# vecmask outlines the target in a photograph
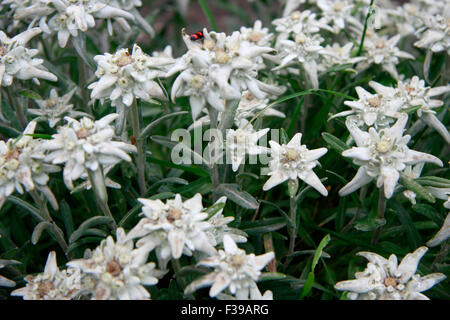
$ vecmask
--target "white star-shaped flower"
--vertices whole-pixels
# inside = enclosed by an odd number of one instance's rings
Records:
[[[312,169],[320,163],[316,161],[328,151],[326,148],[320,148],[312,150],[308,150],[306,146],[301,144],[302,133],[298,133],[286,144],[280,145],[274,141],[269,141],[271,149],[271,156],[272,158],[269,164],[270,173],[268,174],[271,176],[263,186],[263,190],[266,191],[288,180],[297,180],[297,177],[312,187],[325,196],[328,196],[328,191],[317,176]]]
[[[408,119],[407,115],[403,114],[392,127],[382,129],[378,131],[372,127],[366,132],[362,131],[351,118],[346,120],[346,125],[357,146],[342,152],[342,156],[353,158],[353,162],[360,166],[354,178],[338,192],[342,196],[348,195],[363,186],[376,179],[378,188],[384,187],[384,194],[386,198],[391,198],[393,194],[401,173],[405,168],[408,165],[424,162],[434,163],[440,166],[444,165],[439,158],[429,154],[412,150],[406,146],[411,137],[409,135],[403,136],[404,129]]]
[[[417,268],[420,260],[429,248],[422,246],[415,251],[406,255],[398,265],[397,257],[393,254],[387,259],[377,254],[370,252],[359,252],[358,255],[365,257],[369,262],[365,270],[355,274],[355,280],[351,280],[341,281],[335,284],[336,289],[342,291],[349,291],[348,297],[353,300],[430,300],[420,292],[427,290],[447,277],[441,273],[434,273],[423,277],[416,273]]]
[[[249,297],[261,296],[256,284],[261,274],[261,270],[274,258],[274,253],[270,252],[257,256],[254,254],[247,255],[245,251],[238,248],[236,244],[230,236],[225,235],[223,239],[224,250],[220,250],[217,254],[199,262],[198,265],[214,268],[214,271],[192,282],[185,290],[185,294],[191,293],[202,287],[211,286],[209,293],[210,297],[216,297],[222,292],[227,289],[233,295],[238,299],[249,299]]]

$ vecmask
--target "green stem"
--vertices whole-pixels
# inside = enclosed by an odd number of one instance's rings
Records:
[[[9,103],[12,108],[14,109],[17,116],[19,122],[22,127],[22,128],[26,128],[27,124],[26,116],[25,115],[16,96],[12,90],[11,86],[7,86],[6,89],[7,94]]]
[[[363,46],[367,30],[368,20],[372,13],[372,8],[374,0],[370,0],[372,1],[370,2],[368,12],[366,16],[365,21],[363,32],[361,39],[360,45],[358,51],[357,56],[361,56],[362,50],[363,50]]]
[[[141,119],[139,109],[135,98],[131,107],[131,122],[132,126],[133,134],[136,139],[136,143],[135,145],[137,149],[137,154],[136,158],[138,174],[138,182],[141,196],[144,196],[146,194],[145,171],[145,152],[143,142],[140,138],[140,131]]]
[[[378,210],[377,218],[381,220],[381,219],[385,219],[384,218],[386,207],[386,199],[384,193],[384,192],[381,188],[379,191]],[[376,245],[377,241],[378,242],[380,235],[382,226],[381,226],[376,229],[374,236],[372,240],[372,245]]]
[[[68,247],[67,243],[64,238],[63,234],[64,234],[62,230],[58,227],[51,217],[47,207],[45,201],[38,193],[36,190],[31,190],[29,192],[35,202],[38,206],[40,210],[41,216],[44,220],[48,221],[52,226],[49,230],[53,235],[60,246],[66,254]]]
[[[288,255],[292,255],[294,253],[296,236],[296,228],[297,230],[296,221],[296,215],[297,209],[296,200],[295,202],[296,197],[294,196],[290,196],[290,218],[293,226],[288,228],[289,236],[290,239],[289,244]]]
[[[211,153],[211,157],[210,161],[214,161],[211,164],[211,168],[210,173],[211,177],[211,181],[214,190],[218,187],[220,183],[219,178],[219,169],[217,164],[215,160],[216,152],[214,148]],[[208,111],[210,119],[210,130],[216,130],[218,127],[218,112],[213,108],[208,106]],[[217,196],[214,192],[213,195],[213,201],[216,201]],[[211,146],[215,144],[211,143]]]
[[[104,183],[104,178],[103,173],[100,168],[95,172],[87,170],[90,183],[98,202],[99,207],[104,215],[111,218],[112,222],[110,224],[111,229],[115,231],[117,229],[117,225],[111,212],[108,205],[108,201],[106,187]],[[99,183],[99,179],[97,175],[101,175],[101,178],[103,178],[103,184]]]

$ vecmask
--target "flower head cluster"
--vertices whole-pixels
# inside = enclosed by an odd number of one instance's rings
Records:
[[[144,246],[151,249],[155,248],[159,264],[162,269],[166,269],[168,261],[172,259],[179,259],[183,254],[190,256],[196,251],[199,251],[213,256],[216,252],[214,245],[218,242],[210,237],[210,230],[218,226],[223,227],[223,224],[212,224],[207,220],[208,215],[203,209],[201,194],[196,194],[194,197],[183,202],[181,197],[178,193],[174,199],[168,199],[165,204],[160,200],[138,199],[143,205],[142,212],[144,216],[140,221],[129,233],[129,238],[140,238],[137,243],[138,247]]]
[[[41,191],[47,198],[52,206],[56,209],[59,207],[53,194],[47,185],[49,178],[48,174],[52,172],[56,172],[60,170],[57,166],[51,165],[44,162],[45,156],[42,146],[43,142],[39,139],[35,139],[29,134],[33,134],[37,124],[35,121],[31,121],[24,131],[22,136],[15,139],[11,138],[6,143],[0,140],[0,208],[8,196],[16,190],[23,195],[24,189],[28,192],[37,189]]]
[[[214,271],[192,282],[185,290],[185,294],[189,294],[202,287],[211,286],[209,293],[210,297],[216,297],[222,292],[226,290],[238,299],[257,299],[262,297],[262,296],[256,284],[261,274],[260,270],[264,268],[266,264],[274,258],[274,253],[270,252],[257,256],[253,254],[247,255],[245,251],[238,248],[236,244],[230,236],[225,235],[223,239],[224,250],[220,250],[217,254],[199,262],[198,265],[214,268]]]
[[[274,52],[274,49],[266,45],[262,46],[251,40],[251,34],[245,30],[244,35],[237,31],[228,36],[224,33],[209,32],[204,28],[204,40],[200,42],[191,40],[189,35],[184,34],[183,38],[189,51],[177,60],[173,68],[169,71],[168,76],[182,70],[173,84],[171,94],[173,101],[177,97],[188,95],[194,120],[198,117],[203,108],[209,106],[221,112],[225,110],[225,104],[227,100],[236,100],[240,98],[242,91],[248,90],[259,99],[263,99],[267,94],[280,95],[285,89],[257,80],[259,68],[263,67],[261,55]],[[263,30],[257,32],[258,24],[252,32],[263,34]]]
[[[359,252],[358,255],[365,257],[369,262],[365,270],[355,274],[356,279],[343,281],[336,283],[335,288],[342,291],[349,291],[348,297],[353,300],[429,300],[422,292],[427,290],[447,277],[441,273],[434,273],[423,277],[416,273],[417,268],[420,260],[427,251],[428,247],[420,247],[415,251],[406,255],[398,265],[397,257],[393,254],[387,259],[377,254],[370,252]]]
[[[152,57],[144,53],[138,45],[134,45],[131,55],[127,49],[120,49],[114,54],[105,53],[104,55],[98,55],[93,58],[99,67],[95,73],[99,80],[89,85],[88,89],[92,89],[91,96],[92,99],[110,99],[113,106],[117,106],[119,111],[121,106],[129,106],[138,98],[146,101],[155,103],[154,98],[165,99],[163,91],[155,80],[156,78],[166,76],[163,67],[173,63],[173,59],[162,57]]]
[[[36,49],[28,49],[25,46],[31,39],[43,31],[39,28],[31,28],[11,38],[10,38],[2,31],[0,31],[0,76],[1,86],[10,86],[13,82],[14,78],[21,80],[27,80],[32,79],[39,84],[38,78],[53,81],[57,81],[57,77],[53,74],[47,71],[42,65],[43,59],[33,58],[40,52]]]
[[[321,148],[312,150],[308,150],[306,146],[301,144],[302,133],[296,133],[289,143],[280,145],[274,141],[269,141],[271,149],[271,156],[272,158],[269,164],[270,173],[268,174],[271,176],[263,186],[263,190],[267,191],[275,186],[284,182],[287,180],[295,180],[300,179],[315,189],[323,195],[328,196],[328,191],[317,176],[312,169],[318,165],[319,163],[317,159],[324,155],[328,150],[325,148]]]
[[[231,155],[232,166],[232,170],[236,172],[243,161],[244,161],[246,154],[251,155],[256,155],[264,153],[268,151],[265,147],[258,146],[258,140],[266,134],[271,129],[267,128],[262,130],[256,131],[250,123],[244,123],[242,126],[235,130],[231,129],[227,131],[226,140],[226,148],[227,152]]]
[[[359,127],[366,125],[368,128],[372,126],[376,128],[381,127],[387,127],[403,114],[399,111],[404,104],[404,100],[394,95],[394,88],[390,88],[382,86],[375,82],[370,82],[369,85],[377,90],[377,91],[374,95],[358,85],[355,89],[359,99],[355,101],[346,101],[343,103],[352,109],[335,114],[332,118],[345,116],[357,123]]]
[[[390,38],[387,36],[382,36],[371,30],[368,30],[364,42],[364,49],[363,54],[366,59],[357,64],[357,70],[361,71],[368,68],[373,64],[380,65],[382,69],[390,74],[395,79],[400,79],[396,67],[399,62],[399,58],[410,59],[414,59],[415,57],[409,53],[400,50],[397,45],[401,38],[401,35],[396,35]]]
[[[79,36],[79,32],[85,32],[89,29],[95,27],[95,18],[104,19],[116,18],[121,25],[126,29],[130,29],[126,19],[134,21],[134,16],[125,10],[106,4],[106,1],[98,0],[39,0],[37,1],[24,1],[19,5],[14,1],[10,1],[11,8],[14,10],[14,19],[17,21],[31,21],[31,25],[38,21],[41,29],[47,34],[57,33],[58,41],[60,47],[65,47],[71,35],[75,37]]]
[[[436,87],[432,88],[425,85],[425,81],[420,79],[416,75],[411,78],[404,81],[399,81],[396,92],[403,100],[404,104],[403,108],[414,107],[420,107],[417,111],[417,116],[429,126],[436,130],[446,141],[448,143],[450,143],[450,135],[444,124],[440,122],[436,116],[436,112],[432,109],[440,107],[444,104],[444,102],[433,97],[441,95],[450,91],[450,85]]]
[[[417,47],[422,48],[432,51],[430,52],[439,52],[446,51],[449,55],[450,53],[450,5],[448,3],[443,12],[444,15],[442,17],[442,12],[438,14],[425,16],[423,19],[424,27],[418,30],[417,34],[420,39],[413,44]]]
[[[115,141],[114,128],[109,124],[120,116],[117,114],[110,114],[96,121],[93,121],[85,116],[79,121],[68,117],[64,117],[68,124],[58,127],[58,133],[53,135],[53,139],[44,142],[42,145],[43,149],[50,150],[45,160],[54,164],[64,164],[64,170],[63,175],[65,184],[69,189],[73,189],[73,181],[79,178],[89,170],[93,172],[101,170],[103,166],[116,164],[122,160],[130,162],[131,158],[128,153],[136,152],[136,147],[130,144],[120,141]]]
[[[278,66],[273,70],[277,70],[290,67],[286,70],[298,73],[298,71],[295,67],[299,65],[308,76],[308,80],[313,88],[318,88],[318,61],[322,55],[327,54],[322,45],[324,38],[318,33],[322,29],[332,31],[331,27],[322,19],[316,20],[316,14],[307,10],[303,12],[295,11],[287,17],[273,20],[273,23],[279,33],[275,47],[278,52],[277,58],[279,59]]]
[[[79,270],[73,268],[69,268],[64,270],[59,270],[56,259],[56,253],[53,251],[49,253],[45,267],[44,272],[35,276],[31,275],[26,276],[25,280],[27,283],[25,287],[13,291],[12,296],[21,296],[25,300],[68,300],[72,299],[80,293],[82,287],[81,284],[81,279]]]
[[[116,241],[110,236],[101,242],[99,246],[92,251],[87,251],[83,259],[73,260],[67,263],[68,266],[79,270],[81,275],[81,281],[83,288],[83,294],[91,294],[93,300],[140,300],[149,299],[150,295],[144,286],[156,285],[159,279],[166,273],[156,269],[153,262],[147,263],[148,254],[150,250],[145,246],[135,250],[133,241],[129,239],[122,228],[118,228],[116,234]]]
[[[43,99],[36,100],[39,109],[27,109],[30,114],[38,116],[35,120],[43,120],[48,121],[49,126],[52,128],[66,116],[74,117],[83,116],[87,116],[87,114],[85,113],[73,110],[73,105],[68,103],[71,99],[77,88],[75,88],[69,92],[61,97],[58,96],[56,89],[51,89],[50,93],[49,98],[45,100]]]
[[[424,162],[429,162],[441,166],[443,165],[442,161],[438,158],[432,155],[412,150],[406,146],[411,137],[409,135],[403,136],[404,129],[406,125],[408,118],[404,113],[393,126],[378,130],[372,127],[366,132],[362,131],[352,119],[346,119],[346,125],[357,146],[342,152],[342,156],[353,158],[354,163],[360,166],[354,178],[338,192],[342,196],[348,195],[363,186],[376,179],[378,188],[384,187],[384,194],[386,198],[390,198],[393,194],[401,173],[405,168],[408,165]]]

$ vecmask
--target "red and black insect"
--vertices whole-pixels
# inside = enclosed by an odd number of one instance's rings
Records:
[[[191,35],[190,34],[190,39],[191,41],[202,40],[204,39],[204,33],[201,31],[195,33]]]
[[[130,136],[130,140],[133,146],[134,145],[136,144],[136,138],[132,135]]]

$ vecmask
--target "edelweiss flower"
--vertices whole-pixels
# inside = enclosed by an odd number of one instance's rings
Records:
[[[184,34],[183,38],[189,51],[177,60],[173,68],[168,72],[168,76],[182,70],[172,86],[171,96],[173,101],[179,96],[189,96],[193,119],[197,118],[203,108],[209,105],[219,111],[225,111],[225,101],[239,99],[242,91],[248,90],[256,97],[261,99],[265,97],[265,93],[280,95],[285,90],[276,86],[261,82],[257,78],[262,62],[261,56],[274,51],[271,47],[258,45],[250,41],[243,39],[242,35],[236,31],[230,37],[223,33],[209,32],[204,28],[204,42],[191,41],[189,35]]]
[[[218,254],[215,255],[199,262],[198,265],[214,268],[213,272],[194,281],[185,289],[185,294],[189,294],[200,288],[212,285],[208,295],[215,298],[220,293],[226,289],[239,300],[253,298],[262,296],[257,287],[256,282],[259,278],[262,270],[268,262],[274,258],[274,253],[270,252],[257,256],[253,254],[247,255],[245,251],[238,248],[236,244],[230,236],[225,235],[223,239],[224,250],[219,250]]]
[[[57,172],[61,169],[55,166],[44,163],[44,150],[42,147],[42,140],[34,138],[28,135],[33,134],[37,123],[32,120],[25,129],[21,137],[14,139],[9,139],[6,143],[0,140],[0,207],[4,204],[6,198],[16,190],[22,195],[24,192],[23,186],[27,192],[37,189],[43,193],[49,201],[52,206],[57,210],[58,206],[57,202],[52,192],[47,185],[49,178],[48,173]]]
[[[427,252],[428,248],[423,246],[412,253],[407,254],[398,266],[397,257],[393,254],[387,259],[377,254],[369,252],[359,252],[358,255],[365,257],[369,262],[365,271],[355,273],[356,279],[343,281],[336,283],[335,288],[342,291],[350,291],[348,297],[353,300],[429,300],[426,296],[420,293],[429,289],[447,277],[441,273],[434,273],[422,277],[416,273],[418,264],[423,255]]]
[[[272,41],[274,37],[274,34],[269,32],[269,28],[263,28],[261,20],[256,20],[252,28],[241,27],[240,31],[242,39],[248,41],[257,45],[265,47],[270,46]]]
[[[52,128],[59,122],[67,115],[71,117],[84,116],[89,116],[85,113],[73,110],[73,105],[68,103],[71,99],[77,88],[75,88],[68,93],[61,97],[59,97],[57,92],[55,88],[51,89],[49,99],[43,100],[35,100],[39,107],[39,109],[27,109],[30,114],[40,116],[34,120],[44,120],[48,121],[49,126]]]
[[[295,181],[298,178],[306,183],[315,189],[323,195],[327,196],[328,192],[312,169],[320,163],[316,160],[324,155],[328,150],[325,148],[321,148],[312,150],[308,150],[306,146],[301,144],[302,133],[298,133],[286,144],[280,145],[274,141],[269,141],[271,149],[271,156],[272,158],[269,164],[270,171],[269,175],[271,176],[263,186],[263,190],[266,191],[283,182],[290,179]]]
[[[426,25],[426,31],[420,34],[421,29],[418,33],[419,40],[414,43],[416,47],[429,49],[433,52],[438,52],[447,51],[447,54],[450,54],[450,18],[449,7],[445,8],[443,12],[444,16],[439,14],[432,16],[428,16],[423,20]]]
[[[39,28],[31,28],[11,38],[10,38],[2,31],[0,31],[0,76],[1,86],[10,86],[15,78],[22,80],[26,80],[33,79],[38,85],[39,83],[38,78],[56,82],[57,78],[55,75],[49,72],[42,66],[43,59],[32,58],[37,55],[39,51],[36,49],[29,49],[24,47],[30,40],[32,38],[43,31]]]
[[[159,264],[162,269],[166,269],[167,264],[170,259],[179,259],[183,254],[191,256],[194,251],[200,251],[211,255],[217,253],[212,245],[206,231],[213,227],[207,220],[208,214],[203,211],[202,198],[200,194],[196,194],[194,197],[183,202],[181,197],[178,193],[174,199],[167,200],[165,204],[160,200],[138,199],[143,205],[142,212],[144,216],[136,226],[128,233],[129,239],[140,238],[137,243],[138,248],[144,246],[151,250],[155,248]]]
[[[440,107],[445,103],[440,100],[433,99],[433,97],[438,96],[450,91],[450,85],[435,87],[434,88],[425,86],[425,80],[420,80],[417,76],[413,76],[412,78],[405,81],[398,81],[398,95],[405,100],[404,108],[419,106],[421,107],[417,111],[417,116],[429,126],[436,130],[446,141],[448,143],[450,143],[450,135],[445,126],[436,116],[436,112],[432,109]]]
[[[450,213],[448,213],[443,225],[436,235],[430,240],[427,242],[427,246],[432,247],[439,245],[441,243],[446,240],[450,237]]]
[[[323,50],[324,54],[320,56],[321,60],[317,67],[320,72],[327,72],[338,66],[346,64],[352,65],[361,61],[365,60],[365,57],[352,57],[351,55],[354,48],[354,44],[350,42],[345,45],[341,46],[337,43],[335,43],[331,46],[327,45]],[[348,68],[349,71],[356,72],[352,69]]]
[[[165,99],[163,91],[155,80],[156,77],[165,77],[165,72],[161,67],[173,63],[173,59],[161,57],[152,57],[144,53],[140,47],[135,44],[131,56],[127,49],[120,49],[114,54],[105,53],[104,55],[98,55],[93,58],[99,66],[95,74],[100,79],[87,87],[92,90],[91,95],[91,99],[110,99],[113,106],[130,106],[136,98],[153,103],[158,103],[153,98]]]
[[[56,10],[54,15],[49,20],[47,25],[46,20],[46,16],[41,18],[39,24],[46,34],[50,34],[54,32],[58,32],[58,42],[61,47],[65,47],[70,36],[76,37],[79,35],[79,31],[85,32],[90,28],[95,27],[95,18],[105,19],[116,18],[120,19],[120,23],[126,28],[131,29],[125,19],[134,20],[134,16],[128,12],[115,7],[110,6],[103,2],[98,0],[52,0],[51,2]]]
[[[159,278],[163,276],[165,272],[155,269],[155,263],[146,263],[148,256],[150,250],[145,246],[138,249],[134,249],[133,241],[128,239],[123,228],[118,228],[116,234],[116,241],[110,236],[103,240],[99,246],[92,251],[87,251],[85,258],[71,261],[66,265],[80,270],[83,289],[92,294],[92,300],[146,300],[150,298],[149,292],[145,289],[144,285],[148,286],[157,284]]]
[[[338,1],[332,0],[317,0],[317,6],[321,9],[321,14],[329,24],[330,22],[332,26],[334,33],[338,33],[345,28],[347,23],[360,24],[360,22],[352,16],[352,12],[355,6],[354,1],[342,0]]]
[[[365,36],[363,53],[365,58],[367,59],[357,64],[357,70],[361,71],[368,68],[372,64],[380,65],[382,69],[389,73],[394,79],[400,79],[396,67],[399,62],[399,58],[411,59],[415,59],[414,56],[406,52],[400,50],[397,45],[402,35],[397,35],[391,38],[384,36],[379,36],[371,30]]]
[[[223,212],[223,208],[219,210],[208,219],[208,221],[212,226],[212,228],[206,230],[206,233],[210,240],[210,242],[215,248],[218,244],[222,243],[224,235],[230,236],[235,242],[240,243],[247,242],[247,234],[239,229],[229,227],[228,224],[234,220],[234,216],[224,216],[222,212]],[[225,204],[227,198],[224,196],[217,200],[213,206],[220,204]]]
[[[56,260],[56,255],[55,250],[49,253],[44,272],[35,276],[29,275],[24,278],[27,283],[25,287],[15,290],[10,294],[13,296],[22,296],[24,300],[69,300],[75,297],[81,290],[80,272],[76,269],[70,268],[63,270],[59,270]]]
[[[4,277],[0,275],[0,287],[13,287],[17,284],[15,282]],[[0,259],[0,269],[4,268],[6,266],[14,264],[20,264],[20,262],[13,260],[6,260]]]
[[[85,117],[78,121],[69,117],[64,117],[68,123],[64,126],[58,127],[58,133],[53,135],[53,139],[45,141],[42,145],[43,148],[50,151],[45,160],[54,164],[65,164],[63,175],[65,184],[69,189],[73,189],[73,181],[81,177],[88,169],[93,172],[102,170],[102,166],[116,164],[122,160],[130,162],[131,158],[127,153],[136,152],[136,147],[130,144],[120,141],[114,141],[114,128],[109,124],[120,116],[117,114],[110,114],[96,121]]]
[[[302,33],[300,33],[295,36],[295,40],[281,40],[277,48],[281,60],[279,64],[274,70],[278,70],[287,67],[291,67],[299,64],[308,76],[308,80],[311,84],[313,88],[317,89],[319,85],[318,74],[318,67],[317,62],[322,54],[328,54],[321,45],[321,43],[324,39],[318,34],[312,36],[308,36]]]
[[[345,101],[344,104],[352,108],[352,110],[344,111],[336,114],[329,119],[333,118],[352,115],[352,119],[360,126],[366,125],[369,127],[374,126],[375,128],[387,126],[393,122],[395,118],[399,118],[401,114],[399,111],[405,102],[399,97],[394,97],[395,89],[382,86],[375,82],[370,82],[369,86],[376,88],[377,92],[378,93],[373,94],[358,86],[355,88],[357,95],[358,93],[359,100],[355,101]],[[377,89],[383,87],[383,90],[378,90]]]
[[[243,126],[235,130],[231,129],[228,130],[226,136],[226,142],[227,160],[230,153],[231,157],[232,165],[232,169],[235,173],[241,164],[245,159],[246,154],[252,155],[256,155],[268,152],[268,149],[264,147],[258,146],[258,140],[265,135],[266,135],[270,128],[263,129],[259,131],[255,131],[250,123],[244,123]]]
[[[406,146],[411,137],[409,135],[403,136],[404,129],[408,119],[407,115],[403,114],[392,127],[383,129],[377,131],[374,127],[369,128],[369,132],[365,132],[358,128],[354,121],[347,119],[346,125],[357,146],[347,150],[342,153],[343,156],[353,158],[353,162],[360,166],[354,178],[339,191],[340,196],[344,196],[349,194],[372,181],[373,179],[377,179],[377,188],[384,186],[384,194],[387,198],[391,198],[394,192],[395,187],[400,177],[400,173],[405,169],[406,165],[424,162],[430,162],[442,166],[442,161],[433,155],[411,150]]]

